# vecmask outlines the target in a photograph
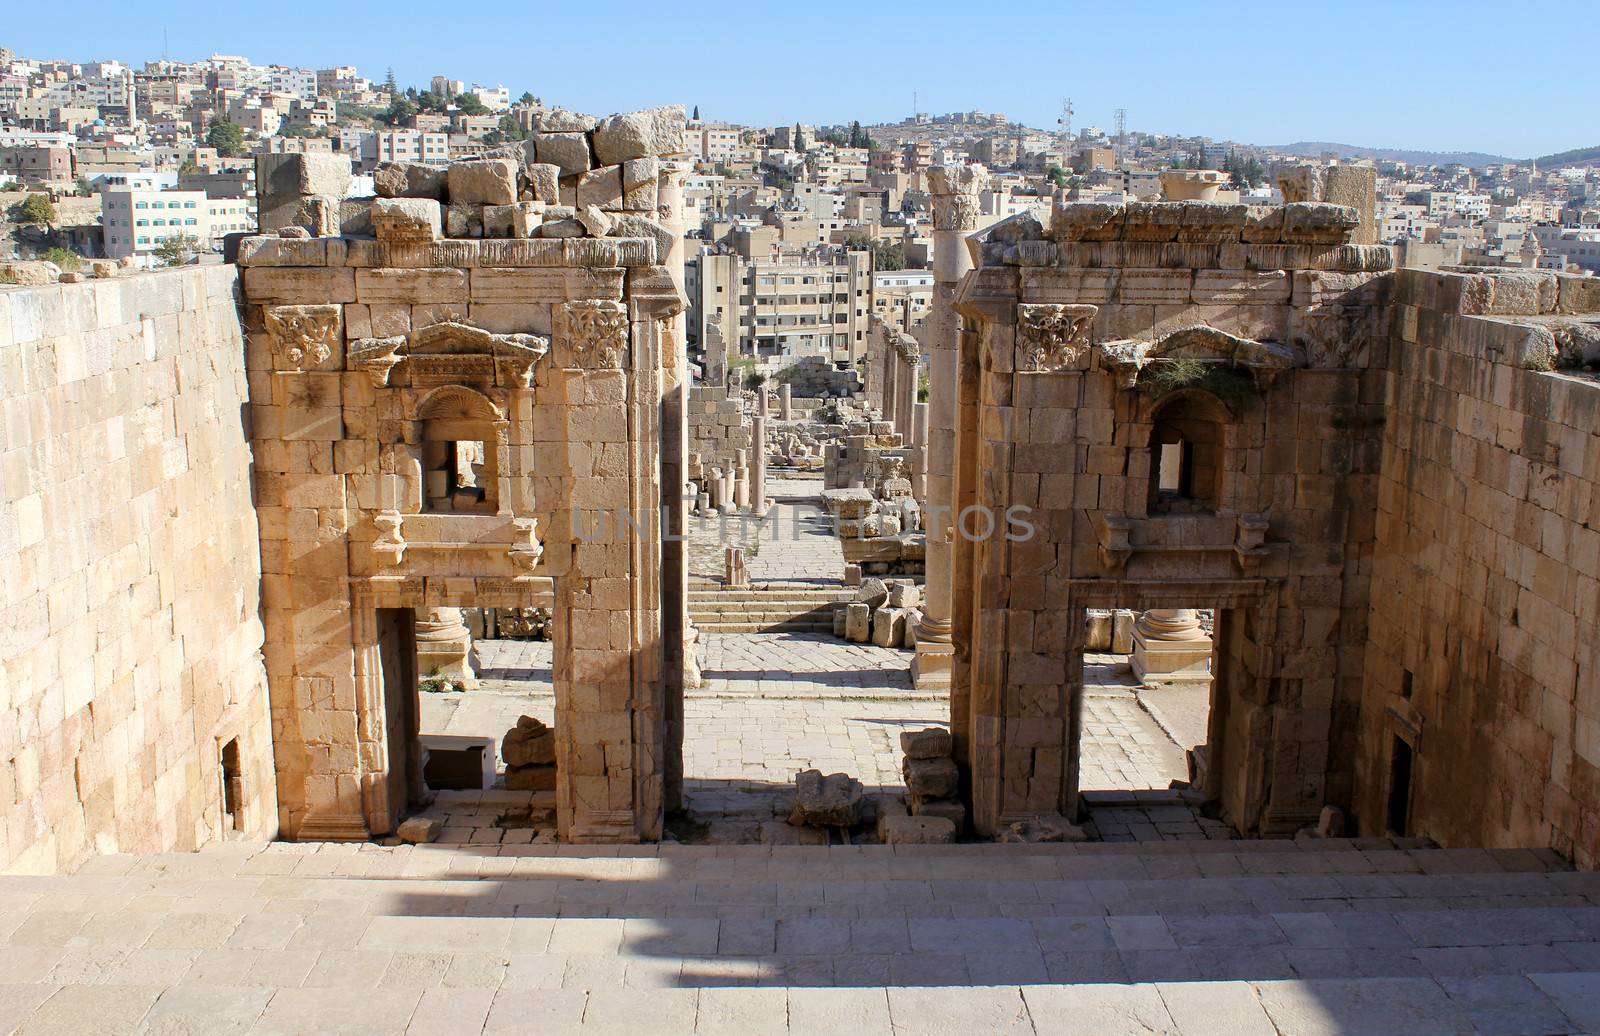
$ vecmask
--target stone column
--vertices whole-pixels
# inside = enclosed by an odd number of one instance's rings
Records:
[[[1165,686],[1208,684],[1211,678],[1212,639],[1201,628],[1197,611],[1192,609],[1159,609],[1146,612],[1135,626],[1131,662],[1133,672],[1143,683]]]
[[[916,633],[916,656],[912,664],[913,681],[918,688],[949,688],[952,650],[951,572],[952,486],[954,473],[959,319],[951,306],[959,281],[973,266],[963,238],[976,230],[979,213],[978,195],[986,178],[981,166],[936,166],[929,170],[928,179],[934,212],[933,261],[935,288],[929,319],[930,391],[927,409],[927,482],[924,516],[927,546],[924,612]]]
[[[469,687],[475,686],[477,681],[470,661],[471,639],[461,608],[441,607],[421,610],[415,621],[417,672],[420,678],[438,677],[462,683]]]
[[[767,509],[766,484],[768,456],[767,429],[768,412],[770,404],[770,391],[765,385],[758,389],[752,432],[754,454],[751,467],[751,511],[757,515],[764,515]]]
[[[912,472],[913,496],[920,504],[926,504],[927,498],[928,451],[927,445],[928,429],[928,403],[918,402],[913,405],[911,445],[915,448],[915,459]]]
[[[792,421],[792,399],[791,386],[787,383],[780,385],[779,394],[779,416],[782,421]]]

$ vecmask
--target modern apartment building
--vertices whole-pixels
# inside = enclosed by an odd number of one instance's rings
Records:
[[[449,133],[401,129],[378,132],[363,138],[361,150],[361,167],[368,171],[383,162],[409,162],[440,165],[449,164]]]
[[[202,250],[212,248],[226,234],[254,229],[252,201],[244,198],[209,198],[204,191],[164,191],[136,188],[105,190],[101,195],[102,224],[106,257],[114,259],[132,255],[149,255],[167,238],[185,236],[196,238]]]
[[[872,309],[872,260],[869,251],[837,251],[824,258],[791,257],[747,259],[738,255],[706,253],[686,262],[686,285],[691,307],[690,334],[696,343],[706,341],[706,329],[715,324],[731,355],[755,358],[773,368],[807,355],[852,362],[865,354],[868,322]]]

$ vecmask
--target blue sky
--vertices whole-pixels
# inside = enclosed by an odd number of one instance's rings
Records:
[[[1600,144],[1600,75],[1577,60],[1576,40],[1593,24],[1596,3],[1555,0],[1509,9],[1503,2],[1256,4],[1126,2],[1002,4],[924,0],[915,3],[811,2],[569,3],[456,4],[300,2],[222,3],[30,4],[0,30],[0,43],[28,56],[141,61],[161,55],[165,28],[170,56],[193,61],[215,52],[241,53],[259,62],[321,67],[350,62],[378,81],[392,65],[401,84],[424,84],[433,73],[531,91],[549,102],[598,113],[671,102],[700,105],[704,116],[755,125],[894,121],[912,112],[914,91],[924,112],[987,109],[1039,127],[1054,128],[1063,94],[1074,98],[1075,125],[1111,126],[1115,107],[1127,108],[1129,129],[1193,133],[1260,144],[1321,140],[1382,147],[1482,151],[1520,157]]]

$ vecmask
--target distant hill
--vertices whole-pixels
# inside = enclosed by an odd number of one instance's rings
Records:
[[[1477,168],[1493,164],[1524,161],[1480,152],[1440,152],[1387,148],[1373,148],[1330,142],[1303,142],[1284,145],[1268,146],[1269,150],[1315,159],[1328,152],[1340,158],[1361,158],[1404,162],[1415,165],[1438,165],[1459,164]]]
[[[1544,168],[1574,165],[1593,165],[1600,164],[1600,146],[1576,149],[1540,157],[1535,160],[1539,167]]]

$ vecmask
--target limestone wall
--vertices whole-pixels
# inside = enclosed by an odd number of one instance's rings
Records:
[[[1593,623],[1600,607],[1600,389],[1593,375],[1542,372],[1564,320],[1552,314],[1588,311],[1592,336],[1599,337],[1600,283],[1546,276],[1480,277],[1401,271],[1396,279],[1393,345],[1368,629],[1357,808],[1362,833],[1381,833],[1387,819],[1391,751],[1398,736],[1414,747],[1410,830],[1450,846],[1552,846],[1589,868],[1600,866],[1600,634]]]
[[[240,761],[238,829],[254,837],[271,837],[277,822],[258,601],[260,565],[250,486],[250,456],[242,413],[246,390],[233,267],[211,266],[82,283],[0,291],[0,486],[0,672],[0,871],[49,872],[73,867],[91,853],[188,849],[225,834],[220,746],[237,736]]]
[[[691,453],[699,456],[703,465],[733,466],[740,451],[750,452],[752,445],[752,420],[744,411],[743,392],[731,392],[718,385],[698,384],[691,387],[688,412],[689,448]]]

